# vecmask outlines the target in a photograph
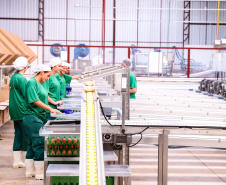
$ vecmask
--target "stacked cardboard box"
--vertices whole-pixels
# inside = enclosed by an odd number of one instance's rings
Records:
[[[0,103],[0,125],[10,120],[9,109],[9,102],[8,101]]]
[[[29,64],[33,62],[37,57],[37,55],[17,36],[7,32],[7,31],[2,28],[0,30],[0,65],[12,65],[16,58],[23,56],[27,58]],[[9,84],[10,78],[8,77],[4,77],[4,79],[0,79],[1,80],[3,81],[3,86],[0,91],[0,125],[10,120],[9,111],[9,102],[8,104],[9,96]]]
[[[23,56],[27,58],[29,64],[33,62],[37,57],[37,56],[18,36],[11,34],[13,33],[8,33],[7,31],[2,28],[0,30],[0,64],[9,65],[13,64],[13,63],[17,57]]]

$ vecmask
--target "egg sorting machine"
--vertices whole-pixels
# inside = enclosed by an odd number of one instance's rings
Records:
[[[129,165],[129,147],[133,146],[132,141],[138,139],[134,136],[145,134],[158,134],[157,140],[159,152],[158,153],[158,185],[167,185],[168,163],[168,134],[179,135],[215,135],[222,136],[226,135],[226,128],[225,124],[209,123],[199,123],[183,120],[180,123],[171,121],[164,121],[162,120],[149,122],[145,121],[133,121],[129,120],[129,99],[127,99],[129,90],[129,79],[124,78],[129,75],[129,69],[125,69],[120,67],[104,66],[99,66],[104,69],[99,72],[95,73],[96,69],[91,70],[83,75],[85,76],[79,80],[82,82],[93,80],[102,77],[106,80],[113,81],[105,76],[114,75],[120,72],[128,75],[121,75],[124,81],[121,85],[121,92],[116,92],[112,89],[108,91],[101,85],[105,83],[103,79],[99,83],[97,79],[96,84],[100,88],[91,93],[80,92],[81,86],[74,82],[75,89],[67,96],[71,97],[69,101],[70,108],[73,109],[73,102],[79,102],[80,97],[80,112],[75,112],[71,114],[61,114],[51,115],[59,118],[63,118],[68,120],[59,120],[49,121],[44,128],[40,130],[40,135],[47,137],[51,136],[64,137],[70,136],[73,138],[76,136],[80,142],[80,156],[68,157],[48,157],[45,151],[45,174],[44,185],[54,184],[53,178],[66,176],[79,177],[79,179],[72,181],[76,184],[89,185],[87,184],[127,185],[131,184],[131,173]],[[102,111],[104,106],[113,107],[111,100],[117,100],[119,105],[121,102],[122,114],[121,120],[108,120]],[[153,143],[153,138],[148,137],[144,140],[149,143]],[[184,142],[178,137],[175,144]],[[74,110],[78,111],[78,107],[74,105]],[[55,164],[60,162],[64,161],[64,164]],[[110,177],[114,180],[109,182]],[[122,96],[115,95],[119,93]],[[124,85],[127,79],[126,86]],[[55,163],[51,164],[50,161]],[[117,115],[115,119],[119,117]]]

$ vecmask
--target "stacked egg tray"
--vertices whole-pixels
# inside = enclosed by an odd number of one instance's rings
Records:
[[[77,176],[53,176],[52,179],[52,185],[60,185],[58,184],[65,185],[79,185],[79,177]],[[114,185],[114,177],[106,177],[106,185]]]
[[[49,136],[47,140],[47,156],[50,157],[78,157],[80,152],[80,142],[77,136],[72,137],[72,136],[67,137],[67,136],[62,137],[60,136],[55,136],[53,137]]]

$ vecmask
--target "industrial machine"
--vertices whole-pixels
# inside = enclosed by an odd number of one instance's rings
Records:
[[[118,101],[113,101],[109,98],[113,91],[109,91],[109,85],[95,81],[95,84],[98,89],[91,92],[86,92],[86,88],[90,86],[80,85],[76,82],[71,84],[73,90],[67,96],[68,102],[65,100],[64,106],[58,106],[64,113],[52,115],[56,117],[59,120],[49,121],[41,131],[40,129],[40,135],[46,137],[45,164],[45,175],[44,184],[48,185],[61,182],[61,184],[65,182],[69,184],[73,182],[73,184],[92,184],[106,184],[110,185],[119,184],[130,184],[130,180],[131,172],[128,163],[123,164],[123,148],[123,144],[131,145],[131,137],[121,133],[118,135],[112,135],[110,131],[106,132],[102,131],[101,117],[106,119],[106,105],[109,111],[114,107],[122,107],[123,113],[122,119],[125,121],[129,116],[129,103],[124,103],[129,101],[129,95],[128,91],[129,85],[129,78],[128,78],[130,70],[122,67],[100,65],[92,68],[86,68],[79,82],[85,82],[99,78],[101,78],[118,73],[123,73],[121,80],[121,93],[123,100],[118,98]],[[79,147],[73,143],[73,138],[76,138],[76,142],[79,142]],[[72,140],[69,146],[68,139]],[[67,109],[72,109],[69,114]],[[118,95],[112,99],[114,99],[118,97]]]
[[[201,91],[207,92],[210,94],[214,94],[219,95],[225,98],[226,97],[225,90],[225,81],[224,81],[226,69],[226,54],[224,53],[217,53],[213,55],[213,60],[212,71],[215,72],[215,78],[217,79],[203,79],[200,83],[199,87],[197,88]],[[221,98],[220,96],[219,98]]]
[[[75,81],[70,85],[74,88],[67,96],[71,98],[64,99],[65,103],[65,107],[57,107],[63,111],[66,108],[70,108],[70,111],[66,110],[60,114],[50,115],[56,117],[57,120],[48,121],[40,131],[40,135],[46,137],[44,169],[45,172],[44,185],[64,184],[101,185],[131,185],[130,155],[130,147],[134,146],[142,140],[143,134],[148,135],[145,139],[145,142],[158,144],[158,185],[167,185],[168,167],[168,134],[179,135],[226,135],[225,124],[207,121],[208,122],[196,124],[195,121],[183,120],[176,122],[167,120],[139,121],[130,120],[129,83],[129,71],[131,70],[117,66],[98,65],[89,68],[89,72],[85,71],[79,80],[87,85],[80,85]],[[112,89],[119,85],[113,86],[107,82],[115,78],[106,78],[113,75],[117,76],[117,81],[113,80],[113,84],[120,81],[120,88]],[[177,143],[183,144],[183,140],[177,139]],[[157,139],[154,137],[148,137],[153,134],[157,134]],[[115,112],[116,108],[121,109]],[[115,74],[121,73],[121,76]]]
[[[161,74],[159,75],[166,76],[171,76],[172,74],[173,69],[174,65],[174,53],[170,52],[163,52],[159,50],[155,49],[154,52],[140,52],[142,51],[136,48],[132,48],[132,52],[133,56],[132,61],[132,66],[131,70],[137,75],[143,76],[156,75]]]
[[[83,47],[86,45],[81,43],[77,45],[79,45],[82,47],[78,47],[74,48],[74,54],[73,65],[73,69],[78,70],[80,70],[82,72],[87,66],[91,66],[92,65],[91,60],[85,60],[80,58],[83,58],[89,55],[90,51],[88,47]]]

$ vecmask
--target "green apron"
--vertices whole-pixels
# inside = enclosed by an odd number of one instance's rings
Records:
[[[44,104],[48,105],[48,93],[44,87],[38,82],[33,78],[31,78],[27,85],[26,98],[26,108],[25,115],[23,120],[23,124],[25,128],[26,132],[26,133],[29,137],[27,152],[26,159],[33,159],[36,161],[43,161],[44,159],[44,137],[39,136],[39,131],[40,129],[44,124],[46,117],[46,110],[43,109],[35,105],[34,102],[38,101],[42,101]]]
[[[57,101],[61,100],[60,93],[60,86],[61,86],[59,82],[55,76],[53,75],[51,75],[49,79],[49,80],[44,83],[43,84],[43,85],[48,92],[48,96],[54,101],[56,102]],[[48,111],[47,110],[46,119],[47,120],[54,120],[55,118],[50,116],[50,112]],[[54,109],[57,109],[57,106],[54,105],[49,103],[50,107]]]
[[[12,121],[13,119],[14,123],[14,127],[15,133],[13,147],[13,151],[21,151],[21,150],[25,151],[27,150],[28,138],[27,139],[24,132],[23,123],[22,125],[25,109],[25,98],[27,81],[25,77],[21,74],[19,73],[15,73],[11,78],[9,86],[10,87],[9,104],[9,113]]]
[[[44,146],[45,142],[43,141],[45,140],[44,137],[39,136],[39,131],[42,126],[43,128],[44,123],[42,120],[33,115],[25,115],[23,120],[24,126],[26,130],[26,133],[25,133],[29,139],[28,140],[28,145],[27,150],[26,159],[32,159],[35,161],[44,161]]]

